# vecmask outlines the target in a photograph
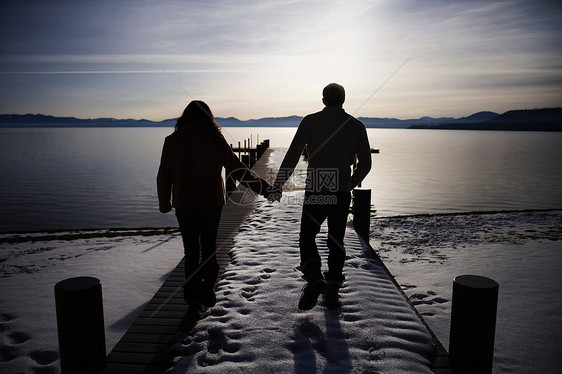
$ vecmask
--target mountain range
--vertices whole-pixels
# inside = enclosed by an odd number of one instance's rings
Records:
[[[486,111],[479,112],[463,118],[441,117],[437,118],[423,117],[416,119],[409,119],[358,117],[368,128],[393,128],[487,130],[562,131],[562,108],[545,108],[543,109],[519,110],[509,111],[502,114]],[[171,127],[175,125],[176,119],[169,119],[161,121],[154,121],[143,119],[121,119],[109,118],[81,119],[73,117],[57,117],[40,114],[5,114],[0,116],[0,127]],[[297,116],[289,116],[287,117],[269,117],[258,119],[242,120],[232,117],[225,118],[217,117],[217,122],[223,127],[297,127],[303,117]]]
[[[444,121],[440,123],[428,125],[422,124],[418,124],[408,127],[412,129],[447,129],[470,130],[497,130],[520,131],[562,131],[562,108],[546,108],[542,109],[520,110],[513,110],[500,114],[489,112],[482,112],[476,113],[470,116],[450,121]]]

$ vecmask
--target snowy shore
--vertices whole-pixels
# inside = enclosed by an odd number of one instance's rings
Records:
[[[371,228],[371,244],[444,346],[448,350],[453,277],[464,274],[474,274],[491,278],[499,282],[499,295],[494,356],[494,373],[558,373],[562,364],[562,358],[558,348],[562,346],[562,294],[560,290],[562,279],[562,211],[530,211],[486,214],[477,213],[372,219]]]
[[[77,276],[91,276],[99,278],[102,282],[106,336],[106,352],[110,351],[178,263],[183,256],[180,237],[177,233],[147,236],[134,232],[123,231],[123,237],[104,237],[105,230],[89,232],[96,237],[66,240],[50,233],[42,241],[7,244],[0,244],[0,373],[60,373],[54,289],[54,285],[61,280]]]

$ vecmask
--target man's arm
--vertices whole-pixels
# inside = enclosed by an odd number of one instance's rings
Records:
[[[370,170],[372,165],[371,156],[370,145],[368,139],[366,130],[364,126],[362,126],[362,134],[358,145],[357,154],[356,152],[357,160],[356,166],[353,171],[352,178],[352,189],[359,185],[360,182],[366,177]]]

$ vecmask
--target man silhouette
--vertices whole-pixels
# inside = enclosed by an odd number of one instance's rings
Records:
[[[339,307],[339,289],[344,279],[342,272],[345,258],[344,238],[351,197],[351,190],[359,184],[371,169],[371,158],[370,147],[365,126],[358,120],[344,111],[345,91],[341,85],[332,82],[323,89],[323,102],[325,107],[322,111],[305,116],[302,120],[281,165],[274,186],[274,193],[269,200],[280,200],[283,185],[290,177],[305,147],[308,155],[307,177],[299,237],[300,259],[301,270],[306,281],[298,306],[302,310],[309,310],[316,305],[319,295],[325,293],[324,299],[327,308],[334,309]],[[320,230],[320,226],[327,219],[328,225],[328,271],[323,274],[321,270],[321,259],[316,244],[316,237]],[[352,173],[351,168],[356,159],[356,165]]]

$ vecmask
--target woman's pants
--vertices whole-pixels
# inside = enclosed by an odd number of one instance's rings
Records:
[[[216,258],[216,252],[217,248],[216,241],[219,224],[222,210],[222,206],[216,207],[194,208],[176,209],[176,215],[183,240],[185,259],[185,274],[186,284],[185,289],[195,289],[203,283],[207,286],[213,287],[218,275],[219,267]]]

